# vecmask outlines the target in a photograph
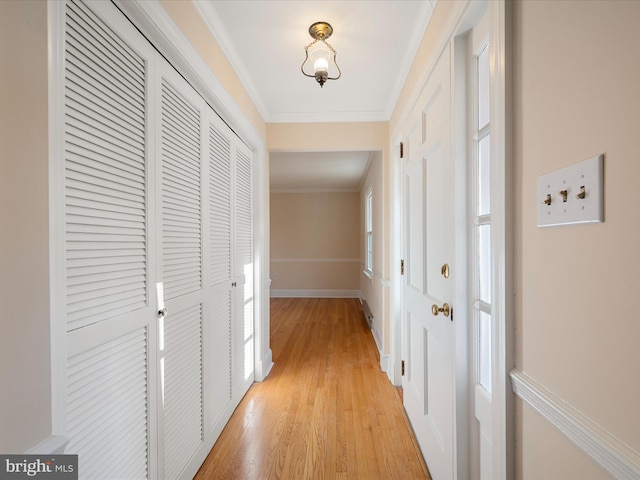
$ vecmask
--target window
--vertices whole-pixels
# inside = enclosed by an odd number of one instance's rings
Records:
[[[472,209],[472,230],[473,260],[472,264],[473,274],[473,312],[475,331],[478,372],[477,382],[490,393],[492,389],[492,378],[491,360],[492,356],[491,269],[491,221],[490,198],[490,127],[489,104],[489,49],[487,44],[475,58],[474,81],[475,113],[473,117],[473,183],[474,191]]]
[[[365,271],[371,273],[373,269],[373,195],[372,188],[368,188],[365,198],[365,249],[366,253],[365,258]]]

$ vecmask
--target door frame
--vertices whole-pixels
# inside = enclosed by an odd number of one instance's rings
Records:
[[[496,478],[512,478],[515,472],[515,428],[514,397],[509,372],[514,366],[514,290],[513,286],[514,250],[513,135],[513,64],[511,60],[513,44],[513,5],[506,0],[488,1],[490,24],[491,105],[492,131],[491,147],[492,157],[491,179],[493,282],[492,288],[494,332],[492,357],[493,377],[493,408],[492,413],[493,473]],[[400,148],[412,109],[409,105],[400,115],[397,130],[390,132],[394,160],[391,171],[391,217],[392,233],[390,253],[391,263],[391,312],[392,356],[394,367],[391,372],[393,385],[401,385],[401,366],[404,356],[402,334],[402,281],[399,265],[403,258],[404,240],[401,234],[404,222],[402,177],[404,160],[400,156]],[[455,324],[456,359],[455,398],[456,406],[454,459],[456,471],[461,478],[469,471],[471,457],[468,440],[471,432],[472,405],[470,361],[473,346],[470,341],[471,330],[459,322]],[[417,99],[443,49],[469,28],[466,22],[474,2],[467,0],[458,4],[451,13],[434,45],[428,61],[421,72],[420,79],[410,98]],[[463,270],[455,287],[454,303],[460,313],[464,298],[459,291],[459,285],[467,284],[467,273]],[[456,201],[455,228],[467,221],[466,201]],[[461,176],[456,164],[456,189],[466,188],[466,175]],[[467,264],[466,254],[457,249],[455,253],[455,265]],[[454,151],[458,151],[456,127],[454,122]],[[451,93],[455,92],[455,77],[451,76]]]

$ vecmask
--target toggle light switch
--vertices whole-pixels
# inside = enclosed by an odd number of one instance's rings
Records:
[[[604,154],[595,157],[550,173],[538,177],[537,194],[537,223],[539,227],[563,225],[581,223],[604,222],[603,193],[603,180]]]

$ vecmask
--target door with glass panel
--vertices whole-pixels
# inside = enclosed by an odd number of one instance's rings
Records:
[[[470,36],[471,49],[470,82],[472,94],[470,145],[471,145],[470,167],[472,192],[470,210],[471,214],[469,231],[471,248],[470,265],[471,280],[470,299],[472,326],[472,354],[473,364],[472,375],[475,418],[477,422],[477,441],[471,443],[478,446],[479,478],[486,479],[492,478],[492,344],[493,330],[491,289],[492,285],[491,224],[490,181],[491,173],[490,141],[491,135],[489,85],[489,57],[488,30],[482,28],[483,22],[479,23]]]

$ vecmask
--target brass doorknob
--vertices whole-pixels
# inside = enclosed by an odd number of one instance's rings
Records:
[[[449,317],[451,309],[448,303],[444,303],[442,307],[439,307],[435,304],[432,305],[432,314],[435,316],[442,312],[445,317]]]
[[[441,270],[441,275],[445,278],[449,278],[450,272],[450,268],[448,264],[446,263],[442,265]]]

